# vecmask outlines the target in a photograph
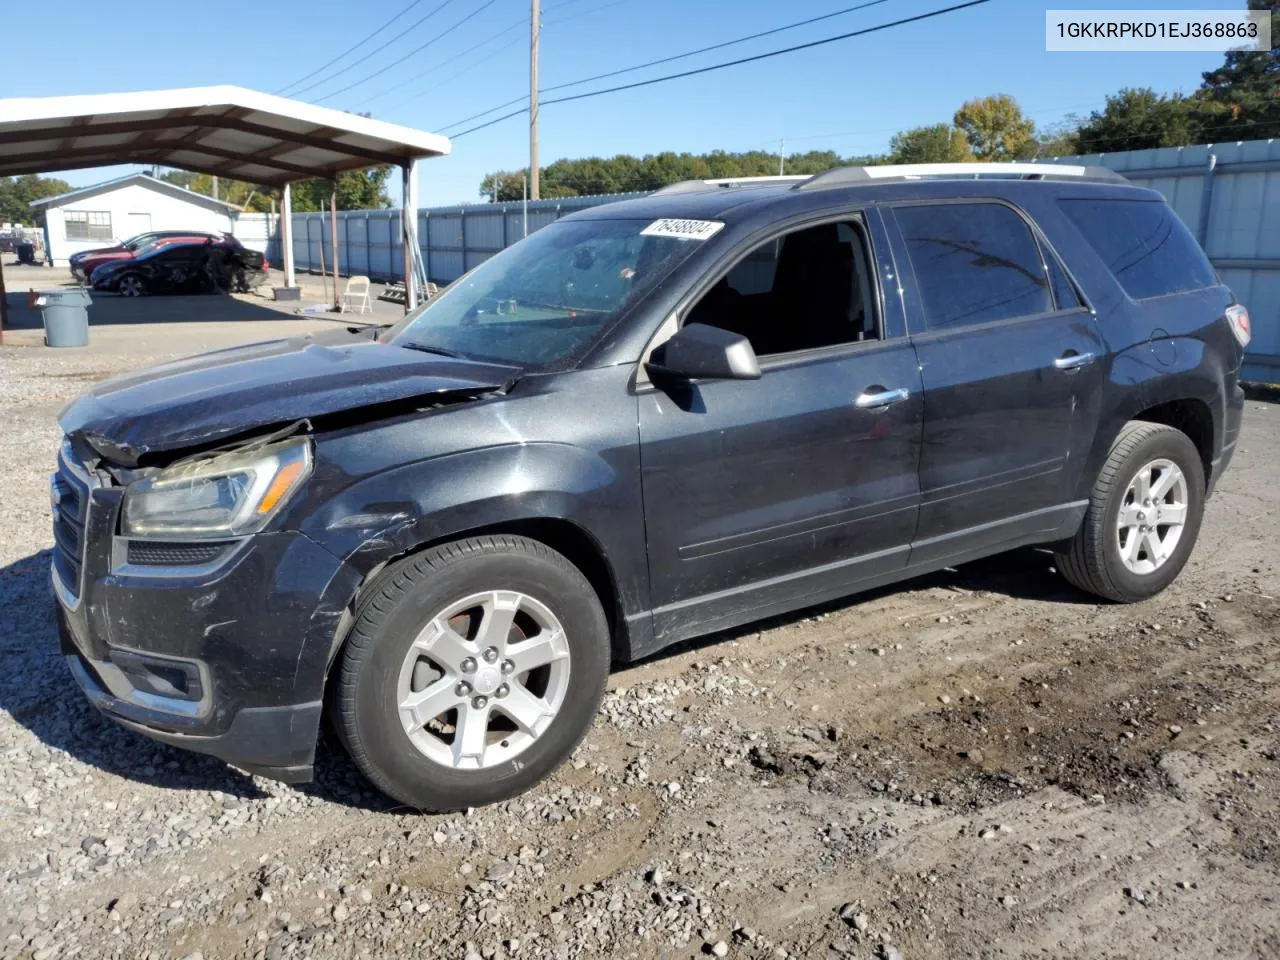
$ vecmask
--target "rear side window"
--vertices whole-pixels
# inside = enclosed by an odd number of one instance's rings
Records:
[[[1166,203],[1155,201],[1069,199],[1059,201],[1065,213],[1103,260],[1130,298],[1140,300],[1214,286],[1217,282],[1215,272],[1189,230]]]
[[[902,206],[893,211],[909,252],[923,304],[927,329],[943,331],[990,322],[1054,311],[1049,282],[1035,237],[1023,219],[1009,207],[995,203],[951,203]]]

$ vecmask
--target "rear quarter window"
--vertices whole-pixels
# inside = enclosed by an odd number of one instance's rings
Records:
[[[1214,286],[1218,282],[1214,269],[1188,229],[1166,203],[1155,201],[1063,199],[1059,201],[1065,213],[1099,255],[1129,297],[1137,301]]]

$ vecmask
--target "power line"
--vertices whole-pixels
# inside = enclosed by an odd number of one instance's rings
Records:
[[[434,64],[426,70],[369,97],[365,102],[368,103],[387,95],[436,72],[509,33],[526,25],[527,19],[522,19],[476,43],[452,57]],[[468,69],[487,61],[513,44],[504,45],[480,60],[474,62]]]
[[[435,64],[426,70],[369,97],[363,103],[369,103],[432,74],[509,33],[528,24],[528,19],[523,17],[508,26],[465,49],[458,54]],[[626,3],[633,0],[611,0],[609,2],[571,13],[565,17],[553,18],[550,22],[555,25]],[[475,61],[462,70],[455,72],[454,76],[459,76],[491,60],[521,39],[503,45],[482,58]],[[543,10],[556,10],[581,0],[566,0],[566,2],[548,6]],[[384,109],[392,109],[408,101],[402,100]]]
[[[357,43],[348,48],[328,62],[293,82],[275,91],[276,94],[282,94],[286,91],[301,84],[315,75],[324,71],[360,47],[412,9],[425,1],[423,0],[413,0],[390,19],[377,28]]]
[[[400,57],[369,74],[355,81],[312,102],[321,103],[348,91],[384,73],[421,52],[477,16],[498,0],[487,0],[466,16],[429,40]],[[453,0],[445,0],[444,6]]]
[[[407,35],[450,5],[455,0],[445,0],[396,35],[386,41],[376,48],[369,52],[366,59],[371,58]],[[354,69],[365,61],[357,60],[328,76],[315,81],[293,92],[292,96],[296,97],[325,84]]]
[[[884,3],[889,0],[868,0],[868,1],[823,15],[784,25],[768,30],[702,47],[691,51],[654,60],[644,63],[544,88],[540,92],[551,92],[679,60],[805,26]],[[458,126],[523,101],[525,97],[521,96],[440,128],[444,130],[454,126]]]
[[[611,93],[643,87],[675,79],[704,74],[729,67],[759,61],[786,54],[800,51],[921,21],[990,2],[990,0],[969,0],[967,2],[879,25],[828,37],[760,54],[636,82],[542,101],[544,106],[584,99]],[[522,108],[450,136],[454,140],[525,112]]]

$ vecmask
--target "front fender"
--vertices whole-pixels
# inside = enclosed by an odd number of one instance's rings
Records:
[[[404,465],[363,479],[346,488],[311,514],[302,530],[363,574],[419,545],[474,529],[519,520],[550,518],[569,520],[589,532],[602,545],[613,536],[595,531],[642,523],[638,510],[618,523],[619,476],[609,462],[582,449],[559,443],[520,443],[473,450]]]
[[[520,443],[476,449],[407,464],[359,479],[313,511],[301,528],[306,535],[344,561],[343,568],[354,575],[348,604],[361,583],[380,566],[430,543],[457,537],[470,531],[526,521],[552,519],[570,523],[589,538],[603,556],[616,590],[623,617],[647,609],[648,581],[644,557],[643,518],[637,474],[586,450],[561,443]],[[327,670],[332,643],[325,650],[311,649],[305,673]]]

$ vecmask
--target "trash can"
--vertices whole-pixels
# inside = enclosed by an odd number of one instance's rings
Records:
[[[42,292],[36,300],[36,306],[41,307],[46,345],[52,347],[75,347],[88,345],[88,319],[87,308],[92,302],[88,292],[82,289],[61,289]]]
[[[19,264],[30,265],[35,265],[36,263],[34,244],[29,241],[21,241],[16,246],[15,250]]]

